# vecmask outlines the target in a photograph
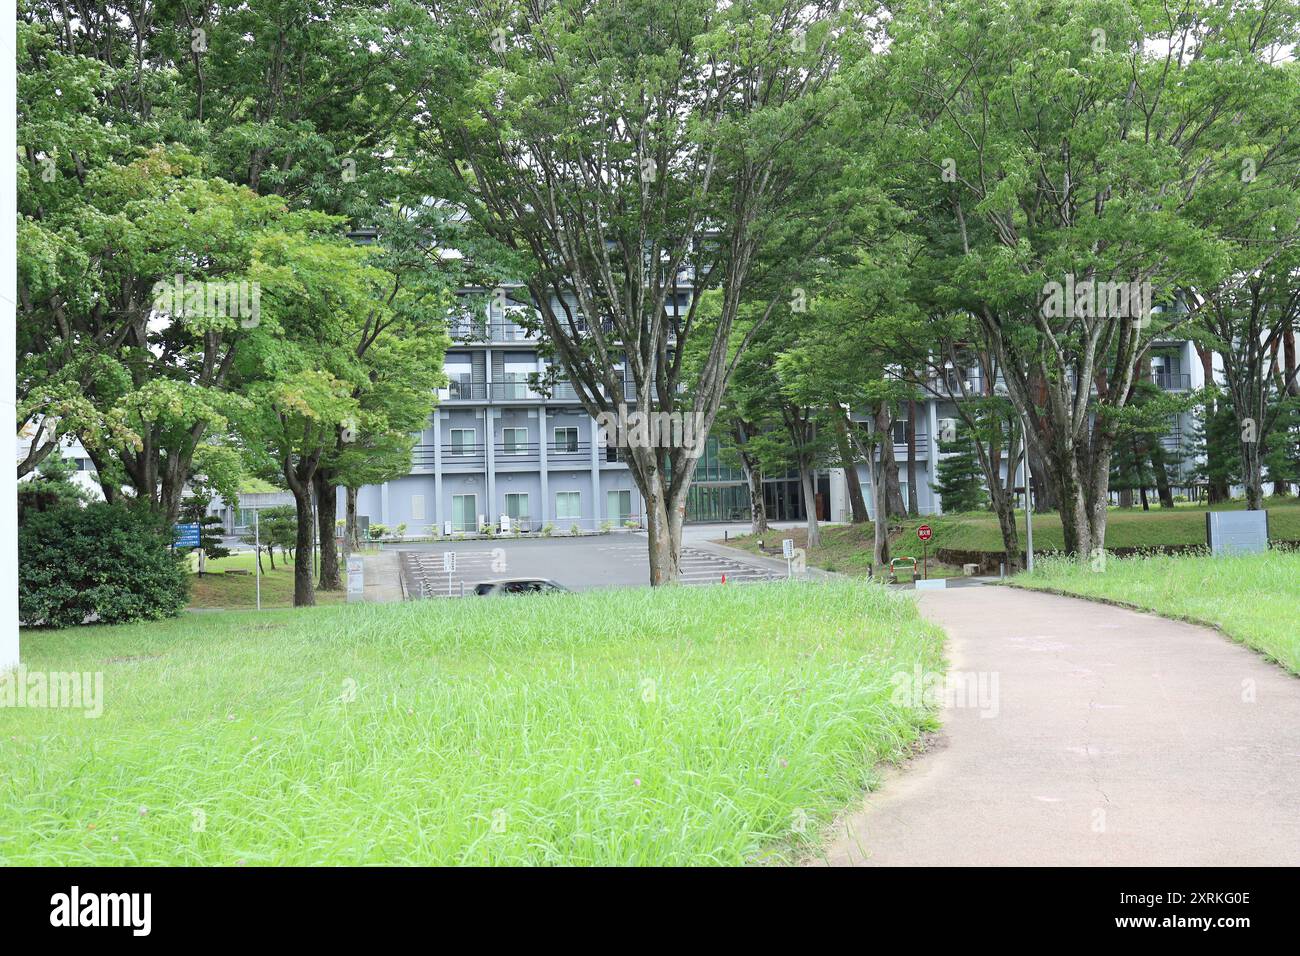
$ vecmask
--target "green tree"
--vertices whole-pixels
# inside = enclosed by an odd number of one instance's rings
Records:
[[[590,415],[615,414],[632,400],[641,411],[694,414],[700,434],[710,430],[744,342],[732,342],[733,329],[763,247],[782,245],[788,255],[768,260],[761,321],[790,299],[802,273],[832,235],[849,225],[837,211],[832,180],[846,154],[826,147],[825,119],[842,101],[836,68],[865,49],[863,25],[837,4],[763,0],[722,7],[710,0],[551,0],[501,11],[467,3],[439,4],[442,25],[409,42],[417,50],[453,48],[455,54],[420,93],[429,118],[421,150],[442,160],[452,200],[489,236],[519,256],[520,277],[537,309],[550,351]],[[676,580],[686,496],[696,462],[689,447],[629,447],[627,464],[646,502],[651,584]],[[723,289],[716,318],[707,324],[697,318],[701,292]],[[685,377],[684,355],[698,337],[708,343],[691,379]]]
[[[965,429],[957,429],[954,441],[940,443],[941,457],[938,464],[936,481],[932,483],[933,490],[939,494],[944,512],[956,513],[978,511],[987,507],[987,495],[985,487],[983,470],[980,464],[974,441],[969,431]]]
[[[1221,5],[1172,19],[1157,4],[1111,0],[1080,7],[1043,0],[960,0],[940,5],[917,2],[897,6],[890,24],[890,94],[899,120],[895,143],[900,178],[923,169],[914,180],[932,215],[942,215],[953,242],[939,274],[962,290],[992,352],[998,356],[1010,398],[1027,424],[1031,453],[1046,464],[1046,478],[1061,514],[1067,550],[1084,556],[1104,541],[1110,462],[1116,439],[1114,411],[1127,404],[1149,341],[1169,331],[1169,316],[1151,313],[1143,300],[1162,301],[1181,288],[1209,283],[1225,268],[1216,230],[1227,218],[1200,216],[1191,203],[1209,174],[1241,140],[1232,117],[1258,109],[1259,91],[1288,82],[1271,53],[1277,43],[1293,42],[1295,17],[1247,6]]]

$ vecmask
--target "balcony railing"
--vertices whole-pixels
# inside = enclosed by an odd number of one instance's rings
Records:
[[[548,461],[563,461],[570,462],[578,460],[589,461],[591,446],[590,441],[579,441],[575,442],[549,442],[547,448]]]
[[[497,401],[515,401],[541,398],[538,394],[530,388],[526,381],[504,381],[490,383],[489,393],[492,400]]]
[[[1153,380],[1158,387],[1166,391],[1189,391],[1191,386],[1189,373],[1180,373],[1160,371],[1153,373]]]
[[[483,382],[478,382],[459,379],[452,379],[448,387],[448,399],[453,401],[462,400],[487,400],[487,384]]]
[[[450,443],[443,446],[442,453],[442,462],[444,467],[457,466],[482,466],[485,462],[485,445],[481,442],[473,443]]]
[[[498,465],[521,464],[536,464],[539,460],[539,445],[535,442],[518,442],[497,440],[494,444],[494,460]]]
[[[462,319],[449,322],[449,335],[454,341],[471,343],[476,342],[510,342],[535,340],[536,336],[515,323],[504,321],[489,322],[480,320]]]

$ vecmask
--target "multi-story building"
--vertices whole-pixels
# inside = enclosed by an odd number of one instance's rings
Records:
[[[916,474],[918,507],[921,514],[942,513],[942,502],[933,487],[942,457],[939,440],[944,422],[958,419],[954,403],[951,399],[931,397],[916,403]],[[1150,382],[1167,393],[1185,394],[1206,385],[1204,369],[1192,341],[1171,337],[1158,339],[1151,344],[1149,355]],[[1195,451],[1191,446],[1196,427],[1196,412],[1190,409],[1172,415],[1169,428],[1158,438],[1166,453],[1172,485],[1184,489],[1192,481],[1191,474],[1196,465]],[[908,473],[907,414],[906,410],[892,425],[893,451],[898,464],[900,484],[904,500],[908,498]],[[955,377],[964,376],[966,391],[980,395],[984,390],[981,368],[975,366],[945,371],[953,379],[946,383],[935,380],[935,390],[941,394],[961,395],[961,385]],[[834,520],[848,520],[851,514],[844,469],[831,469],[831,515]],[[866,464],[857,465],[857,476],[869,511],[874,517],[874,505],[867,480]],[[1221,360],[1216,354],[1213,371],[1217,381],[1222,384]],[[1005,385],[1000,376],[994,386],[995,392],[1004,392]],[[1023,487],[1023,468],[1018,466],[1016,484]],[[863,424],[868,416],[854,413],[854,421]]]
[[[357,512],[390,527],[405,524],[410,534],[472,532],[489,523],[499,527],[504,515],[512,529],[538,530],[550,524],[559,530],[594,530],[606,523],[616,526],[643,519],[643,502],[625,462],[599,440],[599,429],[582,407],[571,384],[561,381],[543,392],[531,383],[547,374],[546,361],[539,353],[535,337],[517,321],[517,308],[492,295],[479,313],[454,319],[449,330],[453,341],[444,361],[449,385],[440,391],[439,402],[415,446],[410,474],[384,484],[359,490]]]

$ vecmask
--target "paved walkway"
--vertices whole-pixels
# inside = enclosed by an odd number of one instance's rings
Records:
[[[363,556],[364,566],[364,601],[368,603],[393,603],[403,601],[405,597],[402,586],[398,551],[381,551],[376,554]]]
[[[860,810],[837,824],[837,835],[823,861],[836,865],[1300,865],[1300,680],[1214,631],[1096,603],[999,587],[981,587],[923,593],[922,611],[948,631],[950,669],[966,678],[943,713],[944,728],[925,753],[891,774]]]

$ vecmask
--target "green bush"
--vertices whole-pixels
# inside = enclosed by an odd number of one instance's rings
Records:
[[[60,502],[44,509],[25,509],[19,531],[19,606],[21,619],[27,624],[62,627],[94,622],[113,624],[156,619],[178,615],[188,602],[188,581],[180,557],[170,549],[168,532],[149,514],[118,505],[97,502],[84,505]]]

